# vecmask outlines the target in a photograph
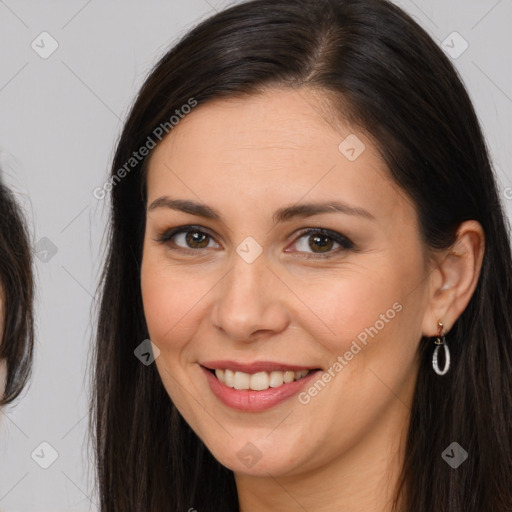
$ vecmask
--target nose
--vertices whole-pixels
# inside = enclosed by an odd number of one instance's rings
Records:
[[[216,288],[217,293],[213,310],[213,321],[216,328],[222,331],[224,335],[237,342],[252,342],[264,336],[278,333],[284,330],[289,322],[289,316],[286,306],[285,294],[290,292],[269,266],[263,252],[255,261],[249,262],[245,260],[237,253],[233,251],[228,272]]]

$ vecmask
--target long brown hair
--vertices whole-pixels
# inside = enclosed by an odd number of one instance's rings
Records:
[[[480,222],[486,234],[486,251],[479,280],[472,299],[447,336],[454,364],[442,379],[432,371],[432,345],[424,338],[420,346],[420,367],[413,403],[402,477],[397,494],[407,512],[503,512],[512,510],[512,314],[512,260],[508,231],[484,139],[470,99],[450,61],[417,22],[386,0],[256,0],[238,4],[200,23],[162,57],[145,82],[131,110],[118,143],[112,167],[112,204],[108,251],[104,269],[96,344],[95,384],[91,407],[102,512],[123,512],[196,510],[214,512],[239,510],[233,473],[216,461],[181,416],[166,393],[155,365],[145,366],[134,356],[134,348],[149,336],[143,312],[140,285],[140,269],[145,220],[145,158],[126,166],[135,151],[148,144],[148,138],[192,97],[201,104],[223,97],[250,95],[272,86],[296,88],[307,86],[325,91],[335,113],[371,134],[395,181],[415,203],[424,241],[430,248],[447,248],[454,242],[457,225],[470,218]],[[441,454],[455,440],[470,454],[467,460],[455,470],[442,459]]]
[[[32,254],[27,226],[13,195],[2,183],[0,178],[0,296],[3,302],[3,318],[0,324],[4,325],[0,333],[0,358],[6,361],[7,370],[4,393],[0,400],[0,406],[12,403],[20,394],[27,383],[31,373],[33,355],[34,335],[33,301],[34,293],[34,283],[32,265]]]

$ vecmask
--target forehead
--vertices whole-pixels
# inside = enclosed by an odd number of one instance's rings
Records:
[[[334,117],[328,103],[317,93],[307,90],[283,90],[277,89],[253,96],[215,100],[198,106],[180,122],[154,151],[148,166],[148,202],[163,194],[201,200],[213,205],[217,204],[219,210],[229,209],[229,205],[255,207],[260,210],[297,202],[303,198],[313,201],[338,198],[372,211],[388,213],[403,202],[404,194],[392,180],[377,148],[363,132]]]
[[[295,156],[299,159],[304,152],[317,153],[316,148],[323,150],[329,145],[341,140],[353,130],[341,122],[334,123],[334,117],[324,98],[317,92],[310,90],[275,89],[249,96],[213,100],[196,107],[176,125],[163,144],[158,147],[154,156],[167,149],[179,150],[178,146],[184,147],[193,142],[196,150],[192,156],[196,159],[212,154],[235,155],[242,153],[253,152],[252,159],[256,161],[262,160],[266,161],[274,153],[287,156],[287,161]],[[335,152],[327,156],[337,156],[337,144],[334,145]]]

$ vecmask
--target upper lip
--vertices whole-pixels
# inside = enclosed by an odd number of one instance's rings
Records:
[[[199,364],[211,370],[220,369],[228,369],[234,371],[238,371],[251,374],[264,371],[268,372],[273,371],[298,371],[319,369],[318,367],[310,366],[292,365],[268,361],[258,361],[250,363],[245,363],[228,360],[218,360],[214,361],[208,361]]]

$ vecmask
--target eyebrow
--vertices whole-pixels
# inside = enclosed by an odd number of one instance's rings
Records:
[[[332,201],[325,203],[308,203],[296,204],[281,208],[275,211],[273,218],[274,223],[278,223],[290,220],[296,217],[304,218],[320,214],[340,212],[349,215],[358,216],[372,220],[376,218],[368,211],[360,207],[352,206],[340,201]],[[160,208],[166,208],[179,211],[206,218],[224,222],[221,215],[213,208],[203,204],[188,200],[173,199],[167,196],[162,196],[152,202],[148,209],[150,211]]]

